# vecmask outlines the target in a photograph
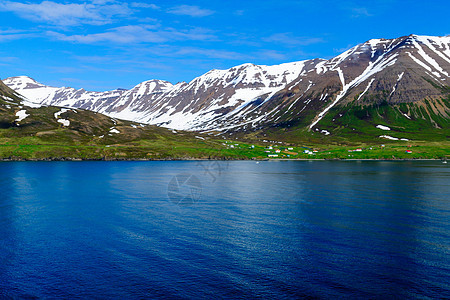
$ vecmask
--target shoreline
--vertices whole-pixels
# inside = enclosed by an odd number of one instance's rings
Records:
[[[1,158],[0,162],[91,162],[95,161],[102,162],[116,162],[121,161],[140,162],[163,161],[217,161],[221,162],[230,161],[253,161],[257,162],[266,161],[391,161],[395,162],[402,161],[447,161],[440,158],[428,158],[430,159],[422,158],[361,158],[362,159],[354,158],[334,158],[330,159],[322,158],[301,158],[285,159],[281,158],[267,159],[216,159],[192,158],[179,158],[157,159],[123,159],[119,158],[115,159],[89,159],[67,158],[55,158],[33,159],[23,159],[19,158],[15,159],[9,159]]]

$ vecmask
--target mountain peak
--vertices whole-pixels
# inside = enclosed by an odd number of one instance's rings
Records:
[[[7,78],[2,81],[20,81],[24,83],[28,83],[39,84],[36,80],[28,76],[24,76],[25,75],[21,76],[16,76]]]
[[[9,77],[2,81],[8,86],[14,90],[19,90],[34,89],[38,88],[47,87],[46,86],[38,82],[32,78],[27,76],[17,76],[13,77]]]
[[[45,86],[26,76],[12,77],[4,82],[25,96],[41,104],[64,106],[96,111],[115,117],[150,124],[157,124],[176,129],[199,130],[223,130],[233,128],[257,128],[261,126],[294,123],[301,123],[309,128],[320,125],[325,116],[341,105],[370,105],[385,102],[391,104],[420,102],[426,99],[437,99],[442,96],[450,82],[450,37],[435,37],[412,34],[392,39],[376,38],[355,46],[330,60],[316,59],[286,63],[270,66],[247,63],[223,70],[213,69],[187,83],[182,82],[174,85],[166,81],[154,79],[142,82],[129,90],[117,90],[106,92],[93,92],[63,88],[54,88]]]

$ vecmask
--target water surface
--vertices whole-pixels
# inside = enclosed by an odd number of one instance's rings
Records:
[[[103,298],[130,299],[174,297],[181,298],[282,298],[305,297],[333,298],[338,297],[369,298],[441,298],[450,297],[450,169],[440,162],[390,162],[366,161],[328,162],[324,161],[206,162],[22,162],[0,163],[0,297],[76,298]]]

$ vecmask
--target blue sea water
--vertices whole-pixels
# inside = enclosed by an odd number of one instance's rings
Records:
[[[104,299],[183,298],[266,298],[275,299],[309,297],[318,298],[450,298],[450,168],[438,161],[417,162],[349,161],[271,161],[265,162],[243,161],[224,162],[168,161],[161,162],[0,162],[0,298],[89,298]]]

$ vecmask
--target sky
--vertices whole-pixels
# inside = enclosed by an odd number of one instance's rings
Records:
[[[143,81],[154,79],[166,80],[174,83],[191,80],[212,69],[225,69],[245,63],[271,65],[316,58],[330,59],[353,46],[373,38],[395,38],[411,34],[444,36],[450,34],[450,6],[447,1],[417,1],[373,0],[359,1],[270,0],[146,1],[97,0],[73,1],[0,1],[0,78],[24,75],[29,76],[42,83],[53,86],[67,86],[89,90],[100,91],[122,88],[129,89]]]

